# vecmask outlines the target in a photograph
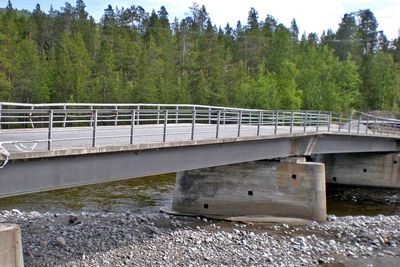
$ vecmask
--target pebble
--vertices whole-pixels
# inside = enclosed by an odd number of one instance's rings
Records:
[[[400,216],[355,216],[337,217],[329,214],[327,223],[313,222],[307,225],[291,226],[284,224],[259,227],[259,225],[218,222],[219,226],[204,217],[194,221],[183,217],[166,216],[162,214],[147,214],[100,212],[95,213],[87,212],[75,214],[57,213],[56,220],[53,213],[24,212],[14,209],[10,211],[0,211],[0,222],[20,224],[22,231],[22,238],[25,266],[150,266],[223,266],[308,266],[333,263],[338,259],[348,259],[384,257],[395,257],[399,255],[400,229]],[[211,227],[200,228],[206,221]],[[76,223],[82,219],[84,223]]]
[[[66,245],[66,241],[65,241],[64,237],[60,236],[62,237],[57,237],[56,240],[60,245],[65,246]]]

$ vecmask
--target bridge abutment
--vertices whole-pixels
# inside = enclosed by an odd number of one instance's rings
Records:
[[[320,156],[319,157],[318,161],[325,163],[326,169],[326,174],[327,182],[339,184],[379,187],[400,188],[400,153],[346,153],[344,154],[331,154]]]
[[[177,177],[173,199],[172,212],[191,215],[201,215],[213,217],[264,216],[269,216],[291,218],[296,218],[319,221],[326,221],[325,172],[324,164],[320,163],[306,162],[304,158],[289,158],[281,161],[258,161],[186,171],[177,173]]]
[[[19,226],[14,224],[0,224],[0,266],[5,267],[24,267],[22,248],[21,237],[21,231]]]

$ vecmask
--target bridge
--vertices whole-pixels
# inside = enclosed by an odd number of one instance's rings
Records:
[[[1,158],[0,181],[0,197],[4,197],[35,192],[173,172],[178,172],[171,212],[187,214],[200,214],[217,216],[268,215],[302,218],[323,221],[326,215],[325,198],[325,182],[394,187],[400,187],[399,167],[400,121],[354,111],[347,114],[321,111],[292,111],[244,109],[198,105],[134,104],[89,104],[75,103],[53,104],[28,104],[1,102],[0,107],[0,150]]]

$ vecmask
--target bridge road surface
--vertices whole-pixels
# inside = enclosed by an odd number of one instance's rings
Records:
[[[7,151],[11,153],[16,152],[23,152],[47,150],[48,128],[38,128],[34,129],[4,129],[0,130],[0,142]],[[52,136],[51,149],[58,149],[92,147],[93,127],[54,127],[52,130]],[[96,147],[119,145],[129,145],[130,141],[131,125],[125,126],[97,126],[96,131]],[[134,125],[134,131],[133,144],[142,144],[163,143],[164,124],[158,124],[156,125]],[[166,132],[166,142],[185,141],[191,140],[192,128],[192,124],[184,124],[168,124]],[[214,140],[216,137],[216,124],[195,124],[194,135],[194,140]],[[219,125],[219,139],[228,138],[236,138],[238,135],[238,124]],[[240,137],[257,137],[257,125],[250,125],[246,124],[240,126]],[[260,126],[260,136],[274,136],[274,126]],[[277,135],[285,134],[286,135],[290,134],[290,126],[279,126],[277,130]],[[304,133],[304,127],[302,126],[294,126],[291,133]],[[316,126],[307,126],[306,132],[316,132]],[[339,131],[337,125],[331,125],[330,131],[335,132]],[[325,133],[328,129],[327,126],[320,126],[318,130]],[[365,133],[365,127],[359,131]],[[357,129],[352,129],[351,132],[357,132]],[[343,129],[342,132],[347,132],[347,129]]]

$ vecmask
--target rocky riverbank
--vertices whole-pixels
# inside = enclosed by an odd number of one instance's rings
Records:
[[[173,217],[165,214],[151,213],[146,214],[130,213],[49,213],[10,211],[0,211],[0,222],[15,223],[21,225],[25,266],[212,266],[308,266],[312,265],[343,266],[377,266],[380,261],[385,266],[400,266],[400,216],[376,216],[372,217],[358,216],[339,217],[329,216],[326,224],[313,223],[299,226],[282,224],[270,225],[233,223],[210,220],[203,218]]]

